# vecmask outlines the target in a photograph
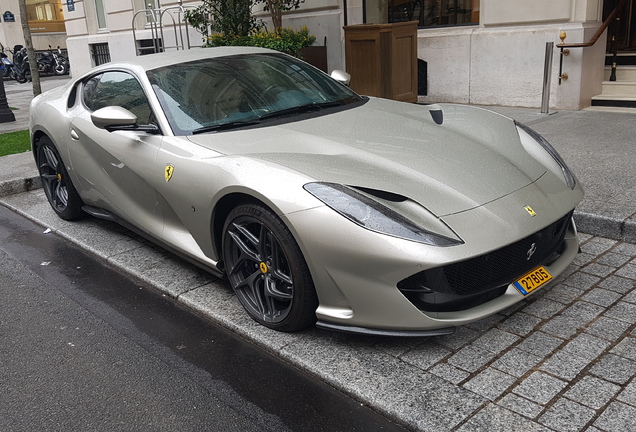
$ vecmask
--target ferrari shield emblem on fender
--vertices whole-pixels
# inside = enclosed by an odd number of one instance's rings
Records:
[[[174,166],[170,164],[167,164],[165,168],[165,173],[164,171],[166,183],[167,181],[168,183],[171,179],[173,175],[174,170]]]
[[[529,216],[535,217],[537,215],[535,211],[529,206],[525,206],[524,209],[531,215]]]

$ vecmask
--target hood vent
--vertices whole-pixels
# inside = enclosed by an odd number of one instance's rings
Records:
[[[355,186],[349,186],[355,189],[364,192],[370,195],[387,201],[394,202],[401,202],[408,201],[406,197],[401,195],[385,191],[370,188]]]
[[[429,106],[429,112],[434,122],[439,125],[443,124],[443,113],[442,109],[438,104],[434,104]]]

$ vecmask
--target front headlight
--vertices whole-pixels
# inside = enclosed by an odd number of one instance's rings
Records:
[[[558,165],[564,177],[566,183],[570,189],[574,189],[576,185],[576,178],[562,158],[546,139],[529,127],[519,122],[515,122],[521,141],[525,148],[528,149],[525,144],[530,140],[534,143],[538,143],[551,157]]]
[[[343,216],[362,227],[380,233],[433,246],[451,246],[462,244],[462,241],[428,231],[395,211],[361,193],[339,184],[327,183],[308,183],[303,187],[312,195]]]

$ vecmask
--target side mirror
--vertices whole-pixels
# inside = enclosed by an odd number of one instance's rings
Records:
[[[108,130],[122,126],[134,126],[137,122],[137,117],[127,109],[117,106],[109,106],[97,110],[91,114],[91,119],[94,125],[99,128]]]
[[[351,79],[351,75],[344,71],[340,70],[334,70],[330,75],[331,77],[342,84],[348,87]]]
[[[91,120],[96,127],[112,132],[118,130],[139,131],[154,134],[160,133],[159,128],[154,125],[137,125],[138,120],[137,116],[125,108],[118,106],[109,106],[97,110],[91,114]]]

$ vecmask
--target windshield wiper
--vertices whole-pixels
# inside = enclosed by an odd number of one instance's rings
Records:
[[[281,110],[276,111],[259,116],[259,120],[267,119],[289,115],[300,114],[315,111],[319,111],[323,109],[328,108],[335,107],[343,105],[343,101],[338,101],[334,102],[314,103],[309,104],[297,106]]]
[[[268,119],[290,115],[296,115],[308,112],[317,111],[327,108],[335,107],[343,105],[343,101],[336,101],[334,102],[314,103],[292,107],[264,114],[259,116],[255,119],[247,120],[231,121],[205,126],[195,129],[191,132],[193,135],[198,134],[243,127],[260,123],[261,120]]]
[[[195,129],[191,132],[193,135],[198,134],[209,132],[238,128],[251,125],[260,123],[260,117],[259,119],[238,121],[233,121],[221,123],[205,126]]]

